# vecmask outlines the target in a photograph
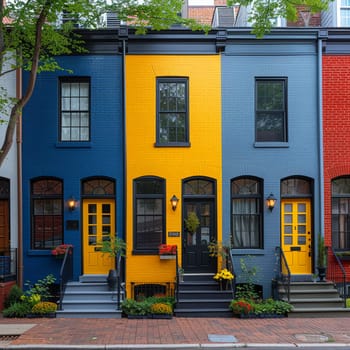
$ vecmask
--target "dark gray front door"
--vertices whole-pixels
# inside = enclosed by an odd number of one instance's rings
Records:
[[[210,200],[185,200],[184,207],[184,219],[186,219],[189,213],[192,212],[196,213],[200,223],[196,231],[194,232],[188,232],[184,224],[183,239],[183,266],[185,273],[190,272],[216,272],[216,258],[209,256],[208,244],[212,241],[216,241],[216,235],[214,221],[214,202]]]

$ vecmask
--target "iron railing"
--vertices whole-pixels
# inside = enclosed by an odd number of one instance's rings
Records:
[[[330,256],[327,254],[328,259],[327,264],[327,279],[333,282],[333,283],[338,290],[341,298],[342,298],[344,307],[346,307],[346,299],[347,295],[346,286],[346,282],[347,278],[345,269],[339,257],[334,250],[333,247],[327,247],[327,251],[331,252]],[[330,263],[329,263],[331,258],[334,260]]]
[[[5,249],[0,251],[0,282],[13,281],[17,281],[17,250],[16,248],[13,248],[9,249]]]
[[[236,280],[237,276],[235,275],[233,259],[232,257],[231,250],[229,247],[223,247],[223,254],[224,262],[224,266],[227,270],[231,272],[234,277],[231,281],[230,279],[230,284],[232,293],[232,297],[234,300],[236,288]]]
[[[287,297],[287,300],[289,303],[290,299],[290,291],[291,273],[285,256],[283,250],[278,245],[275,249],[276,255],[276,265],[278,270],[277,271],[276,282],[279,282],[283,287]],[[277,284],[274,288],[278,288]]]
[[[60,271],[60,276],[59,274],[60,282],[60,295],[59,306],[59,310],[62,310],[62,304],[67,282],[73,279],[73,247],[69,246],[66,250],[63,259]]]

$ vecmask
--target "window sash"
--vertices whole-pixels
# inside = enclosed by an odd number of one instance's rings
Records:
[[[90,82],[88,78],[75,78],[73,79],[62,79],[60,86],[60,91],[61,95],[60,100],[60,141],[90,141]]]
[[[350,249],[350,198],[341,198],[333,197],[332,200],[332,244],[334,249],[339,249],[343,250],[346,249]]]
[[[180,78],[166,79],[168,78],[157,78],[157,143],[161,145],[172,145],[188,143],[189,142],[188,131],[188,79]]]
[[[256,142],[287,142],[287,124],[286,126],[287,116],[286,89],[286,79],[256,79],[256,99],[255,104]]]
[[[164,243],[165,237],[165,222],[164,217],[165,209],[164,200],[165,192],[164,181],[148,178],[149,179],[137,180],[134,184],[135,206],[135,212],[134,223],[135,230],[134,249],[137,251],[158,252],[158,248],[160,244]]]

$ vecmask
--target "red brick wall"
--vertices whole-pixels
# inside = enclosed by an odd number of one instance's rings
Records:
[[[302,11],[306,9],[304,8],[306,7],[300,6],[298,8],[297,20],[294,22],[288,21],[287,24],[288,27],[306,27],[304,19],[301,13],[302,13]],[[310,16],[308,26],[311,27],[319,27],[321,24],[321,13],[317,13],[313,14],[310,14]]]
[[[338,176],[345,175],[350,175],[350,110],[349,106],[350,96],[350,56],[323,55],[323,136],[324,168],[325,194],[324,192],[325,228],[325,244],[331,246],[331,179]],[[348,273],[350,273],[350,267],[347,266]]]
[[[12,286],[16,284],[16,282],[14,281],[9,281],[11,282],[0,283],[0,310],[1,312],[4,308],[4,303],[5,299],[7,296]]]
[[[188,18],[191,18],[196,20],[200,23],[204,24],[211,25],[214,11],[215,7],[213,6],[207,6],[209,7],[203,6],[190,6],[192,7],[188,7]]]

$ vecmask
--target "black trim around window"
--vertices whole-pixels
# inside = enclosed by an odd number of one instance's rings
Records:
[[[288,142],[288,125],[287,101],[288,91],[287,87],[288,79],[285,77],[257,77],[255,80],[255,142],[272,142],[276,143],[281,142]]]
[[[91,108],[91,86],[89,77],[59,77],[59,142],[89,142],[91,138],[91,118],[90,114]]]
[[[156,147],[189,147],[189,107],[188,78],[163,77],[156,80],[156,111],[157,115],[156,122]]]
[[[257,177],[245,176],[231,179],[231,215],[232,249],[263,249],[263,180]]]
[[[134,225],[133,254],[158,254],[158,248],[160,244],[165,243],[166,236],[165,227],[165,199],[166,195],[165,188],[165,180],[161,178],[148,176],[135,179],[133,183],[134,205],[134,219],[133,217]]]

